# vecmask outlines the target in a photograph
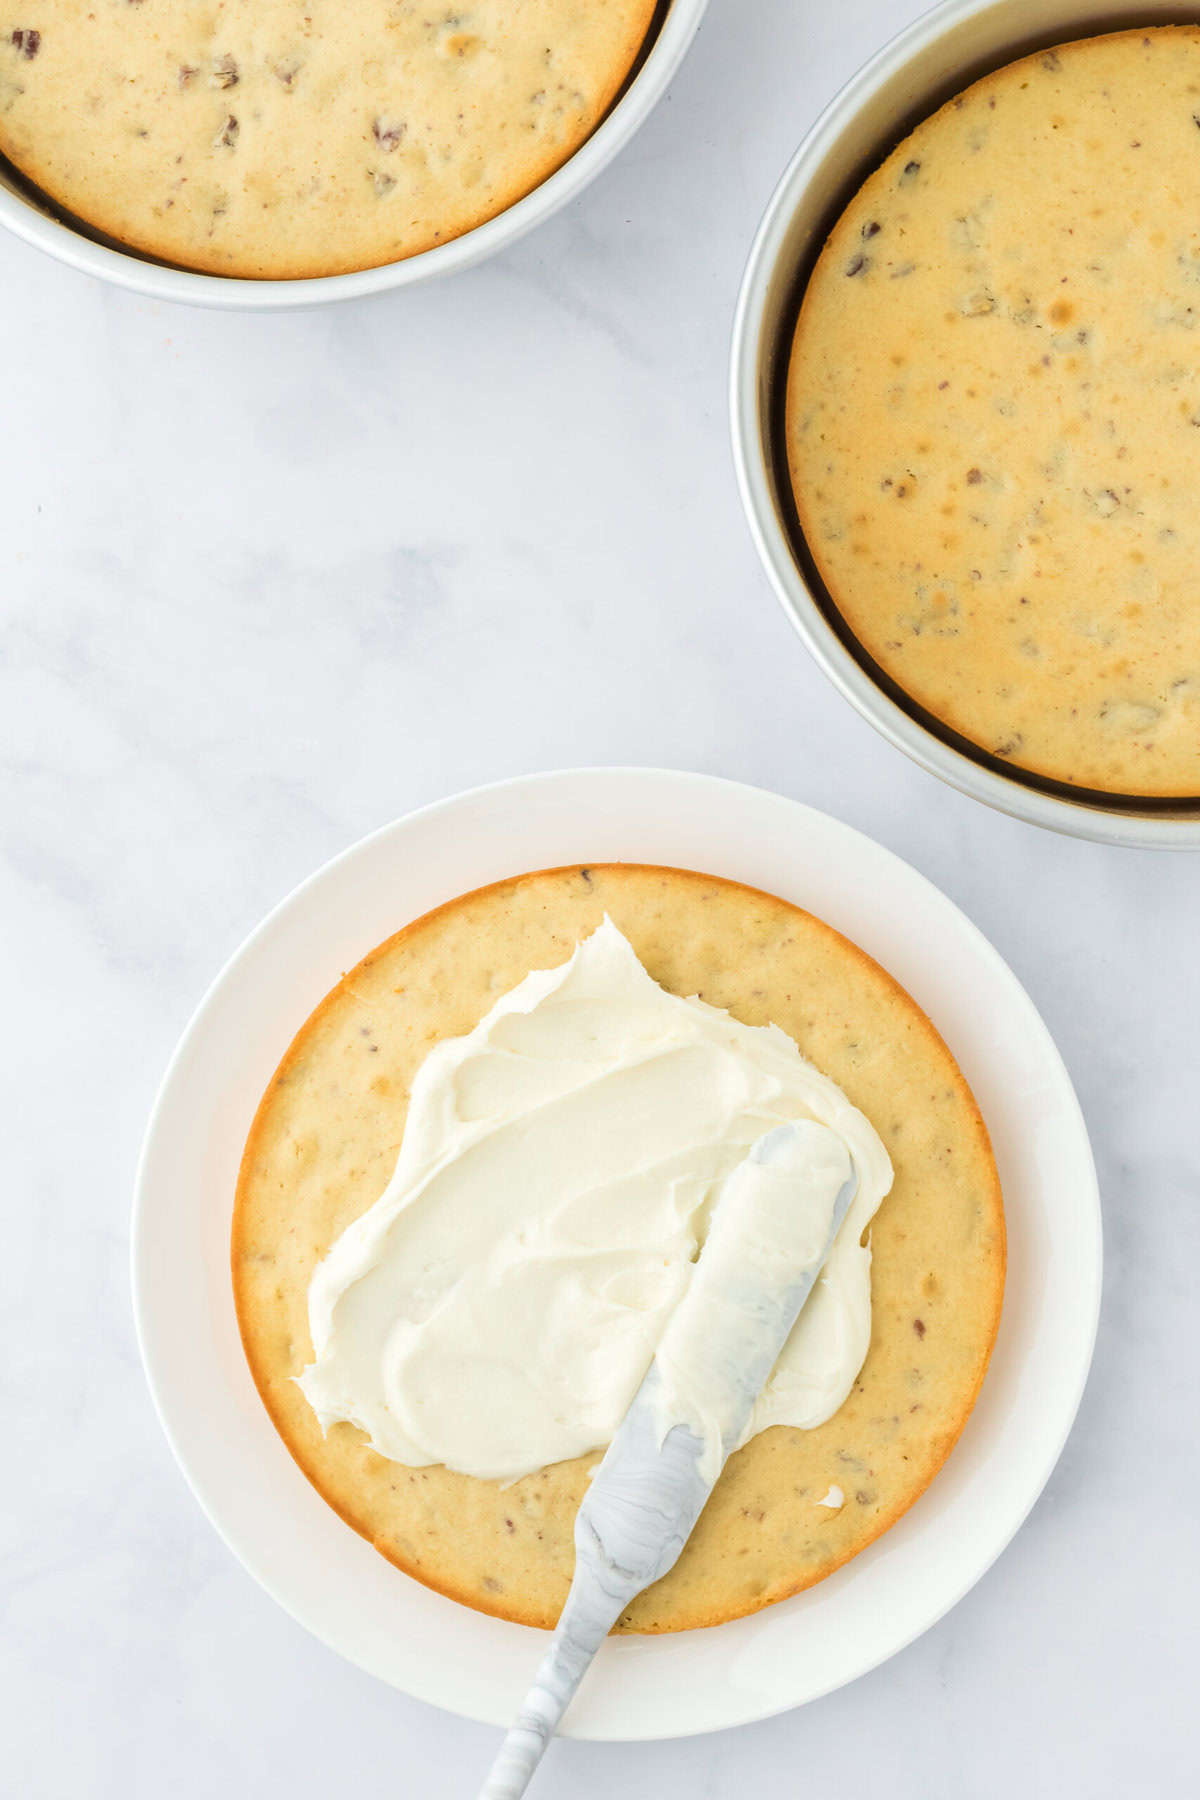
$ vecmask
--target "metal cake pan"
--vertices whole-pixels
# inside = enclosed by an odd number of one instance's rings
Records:
[[[275,311],[305,308],[404,287],[469,267],[511,244],[573,200],[613,160],[654,110],[683,60],[706,10],[708,0],[662,0],[635,70],[601,124],[562,166],[525,196],[486,222],[443,244],[399,261],[355,272],[296,280],[231,278],[165,264],[104,236],[58,207],[0,157],[0,226],[77,270],[151,298],[229,310]]]
[[[913,126],[978,77],[1035,49],[1106,31],[1153,23],[1200,22],[1200,10],[1160,1],[1135,7],[1091,0],[945,0],[883,47],[831,102],[807,134],[775,190],[753,243],[737,306],[731,363],[731,407],[734,453],[742,500],[760,556],[782,605],[814,659],[843,694],[886,739],[927,770],[978,800],[1031,823],[1080,837],[1133,847],[1200,848],[1200,801],[1143,800],[1106,796],[1009,769],[925,715],[873,665],[843,624],[802,545],[782,453],[782,389],[796,312],[808,272],[837,216],[864,179]]]

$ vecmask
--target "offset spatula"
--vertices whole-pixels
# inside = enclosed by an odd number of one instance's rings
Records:
[[[745,1161],[727,1178],[687,1293],[672,1317],[650,1368],[589,1485],[575,1525],[576,1563],[573,1581],[550,1646],[524,1704],[480,1793],[480,1800],[519,1800],[593,1657],[618,1618],[638,1593],[668,1572],[684,1548],[727,1458],[740,1441],[754,1405],[810,1293],[857,1192],[857,1176],[843,1142],[820,1123],[801,1121],[774,1129],[755,1143]]]

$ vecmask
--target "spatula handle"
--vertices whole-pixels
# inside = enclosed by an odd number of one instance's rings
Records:
[[[479,1800],[519,1800],[526,1788],[600,1644],[633,1594],[618,1597],[603,1592],[591,1566],[580,1561],[551,1645],[538,1670],[532,1686],[480,1792]]]
[[[532,1687],[480,1793],[480,1800],[519,1800],[594,1655],[631,1600],[675,1562],[707,1496],[709,1484],[700,1471],[702,1442],[684,1426],[675,1427],[660,1442],[655,1411],[656,1372],[652,1368],[587,1489],[575,1524],[576,1564],[573,1580],[549,1650],[538,1671]]]

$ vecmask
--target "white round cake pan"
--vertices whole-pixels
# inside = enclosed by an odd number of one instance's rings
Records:
[[[1200,15],[1200,8],[1153,0],[1135,7],[1096,0],[946,0],[891,41],[855,76],[825,110],[802,143],[772,197],[753,244],[736,311],[731,368],[731,414],[737,476],[752,534],[776,593],[811,655],[843,694],[885,738],[939,778],[1001,811],[1059,832],[1133,847],[1200,848],[1200,803],[1110,800],[1012,771],[937,730],[882,688],[835,623],[833,606],[798,556],[787,472],[778,453],[782,391],[796,310],[806,274],[844,203],[907,131],[977,77],[1039,47],[1107,30]]]
[[[272,1595],[327,1646],[407,1693],[498,1726],[509,1722],[545,1649],[545,1633],[477,1613],[421,1586],[385,1561],[323,1502],[288,1454],[257,1394],[240,1342],[229,1270],[232,1205],[241,1153],[258,1101],[294,1032],[341,974],[395,930],[456,895],[523,870],[612,859],[674,865],[741,880],[801,905],[845,932],[902,982],[937,1025],[971,1085],[989,1128],[1005,1195],[1009,1272],[1000,1332],[981,1396],[948,1463],[907,1515],[850,1563],[807,1592],[715,1629],[607,1641],[566,1719],[567,1736],[627,1740],[691,1734],[747,1722],[818,1697],[876,1666],[933,1624],[987,1571],[1032,1507],[1065,1442],[1086,1380],[1097,1321],[1101,1275],[1100,1210],[1088,1137],[1067,1072],[1035,1007],[997,953],[946,896],[890,852],[833,818],[777,795],[702,775],[642,769],[590,769],[511,780],[427,807],[359,842],[306,881],[257,928],[217,979],[184,1034],[156,1100],[139,1170],[133,1232],[133,1286],[141,1352],[164,1429],[201,1506],[233,1552]]]
[[[602,122],[580,148],[546,181],[494,218],[443,245],[396,262],[349,274],[286,281],[227,278],[165,265],[104,238],[63,217],[0,162],[0,226],[74,268],[155,299],[217,308],[262,311],[304,308],[399,288],[472,266],[515,241],[570,202],[615,158],[656,106],[682,62],[706,10],[707,0],[665,0],[639,69]]]

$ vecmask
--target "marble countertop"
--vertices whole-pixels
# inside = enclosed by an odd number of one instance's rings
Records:
[[[134,1343],[126,1272],[130,1186],[141,1133],[164,1062],[200,991],[249,928],[297,880],[359,835],[422,802],[504,774],[580,763],[633,762],[703,768],[774,788],[836,813],[909,858],[968,911],[1018,972],[1059,1040],[1090,1120],[1104,1193],[1109,1274],[1096,1363],[1078,1423],[1046,1494],[1001,1562],[939,1626],[882,1669],[807,1710],[707,1739],[643,1746],[556,1745],[538,1793],[677,1797],[804,1789],[966,1800],[1024,1794],[1183,1793],[1200,1775],[1195,1706],[1200,1460],[1195,1428],[1200,860],[1073,843],[990,813],[910,765],[861,722],[810,663],[768,590],[738,507],[728,446],[724,376],[734,296],[755,220],[814,111],[916,3],[717,0],[670,97],[618,163],[570,210],[502,257],[449,283],[306,315],[255,318],[161,307],[94,284],[7,238],[0,242],[7,449],[0,556],[7,635],[0,699],[7,783],[0,895],[9,1217],[1,1268],[8,1466],[0,1592],[6,1784],[24,1800],[208,1800],[213,1793],[412,1795],[473,1795],[497,1735],[402,1698],[333,1657],[263,1595],[213,1535],[177,1470],[151,1410]]]

